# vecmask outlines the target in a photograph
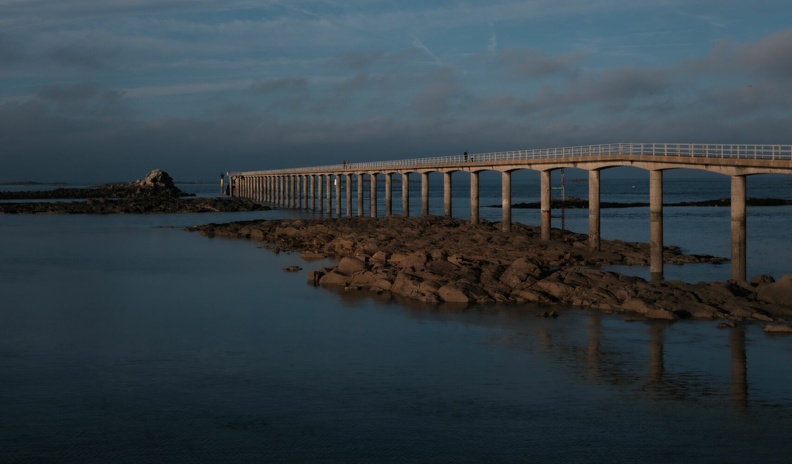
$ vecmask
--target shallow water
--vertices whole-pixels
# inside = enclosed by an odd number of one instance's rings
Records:
[[[191,224],[292,216],[292,211],[178,215],[100,216],[0,216],[0,295],[0,462],[588,462],[792,462],[789,431],[792,426],[792,337],[767,336],[758,325],[718,330],[713,322],[647,323],[562,307],[558,320],[537,317],[545,308],[526,306],[479,306],[463,310],[452,306],[423,306],[384,301],[364,295],[307,286],[305,272],[324,263],[304,263],[295,254],[275,254],[247,240],[210,239],[182,229]],[[306,268],[296,274],[281,271],[294,263]]]

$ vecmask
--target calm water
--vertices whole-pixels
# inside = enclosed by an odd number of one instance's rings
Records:
[[[323,263],[303,264],[296,255],[274,254],[250,242],[207,238],[182,231],[182,227],[199,223],[291,216],[288,210],[238,214],[119,216],[0,216],[0,462],[631,462],[792,462],[792,362],[792,337],[767,337],[756,324],[733,330],[715,328],[714,322],[646,323],[567,308],[555,321],[537,317],[541,307],[485,306],[462,310],[404,305],[306,286],[304,273],[283,273],[283,265],[300,264],[308,270]],[[790,209],[749,210],[749,249],[779,259],[750,264],[768,273],[782,275],[789,256]],[[688,252],[725,253],[697,236],[722,230],[728,248],[728,215],[706,219],[713,209],[666,209],[666,237],[672,220],[694,224],[678,234]],[[605,238],[624,238],[645,233],[640,211],[616,210],[602,222],[618,223]],[[778,225],[780,231],[754,225],[762,221]]]

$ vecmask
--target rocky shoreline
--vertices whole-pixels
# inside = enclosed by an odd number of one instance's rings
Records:
[[[0,214],[128,214],[173,213],[227,212],[268,210],[271,208],[256,203],[250,200],[234,197],[195,197],[178,189],[169,174],[160,170],[153,170],[144,179],[128,183],[104,185],[88,188],[60,188],[46,191],[0,192],[0,200],[42,200],[65,199],[71,201],[0,202]]]
[[[520,303],[563,304],[608,312],[632,314],[654,319],[697,319],[720,320],[726,325],[745,320],[762,321],[768,331],[792,330],[782,321],[792,314],[792,273],[775,282],[770,276],[757,276],[749,283],[729,281],[691,284],[678,281],[649,282],[640,278],[602,270],[597,267],[617,264],[648,265],[648,244],[603,240],[601,251],[589,251],[586,235],[554,230],[554,241],[541,240],[538,228],[514,223],[511,233],[501,232],[498,223],[485,222],[476,226],[456,219],[433,217],[409,218],[390,217],[386,218],[346,218],[311,220],[250,221],[196,226],[188,229],[210,237],[244,238],[266,243],[273,251],[299,251],[304,259],[334,258],[339,260],[337,265],[308,272],[307,279],[311,284],[385,294],[423,302],[467,305],[475,303]],[[725,263],[725,258],[684,254],[676,247],[667,247],[664,252],[665,263]]]

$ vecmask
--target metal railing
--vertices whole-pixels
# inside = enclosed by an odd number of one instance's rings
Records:
[[[659,156],[745,160],[765,160],[792,161],[792,145],[715,144],[665,143],[615,143],[608,144],[550,148],[470,154],[385,161],[363,162],[259,171],[234,172],[230,175],[269,175],[337,171],[367,171],[385,169],[419,169],[423,167],[461,166],[471,163],[499,163],[513,161],[560,160],[571,158],[580,158],[610,155]]]

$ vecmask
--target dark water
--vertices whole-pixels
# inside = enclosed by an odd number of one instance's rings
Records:
[[[305,272],[283,273],[284,265],[321,266],[302,262],[296,255],[274,254],[250,242],[207,238],[183,231],[181,227],[200,223],[289,216],[287,211],[237,214],[117,216],[0,216],[0,462],[660,462],[792,462],[792,337],[766,336],[758,325],[718,330],[713,322],[647,323],[566,308],[555,321],[537,317],[543,308],[519,306],[483,306],[463,310],[441,307],[418,307],[306,286]],[[767,254],[781,254],[788,263],[788,248],[779,248],[789,228],[772,235]]]

